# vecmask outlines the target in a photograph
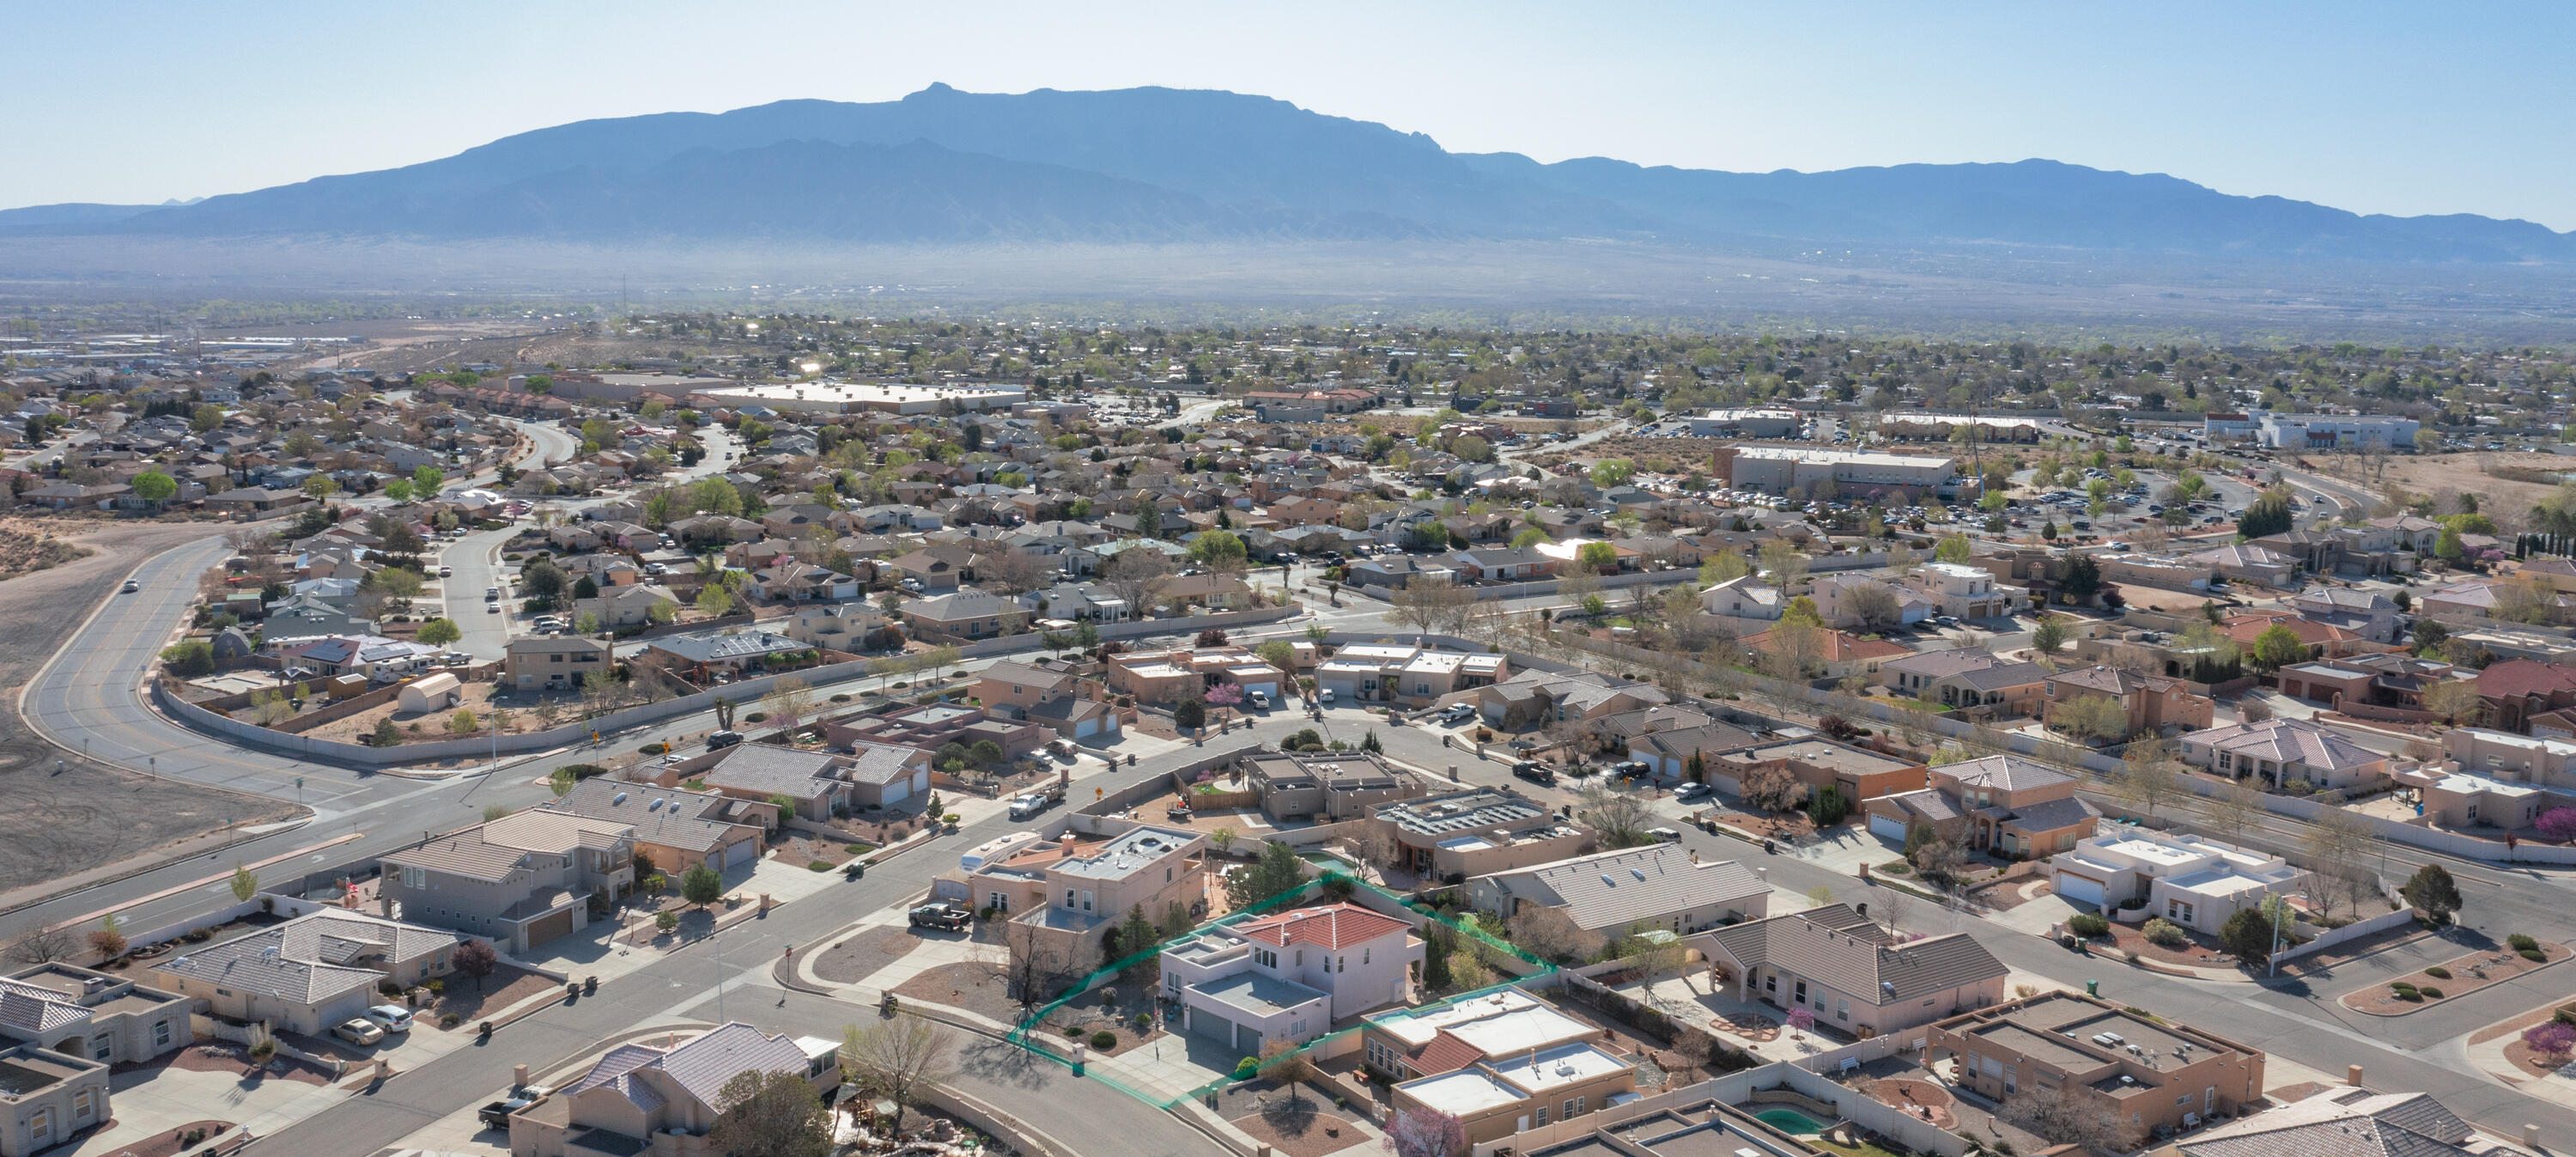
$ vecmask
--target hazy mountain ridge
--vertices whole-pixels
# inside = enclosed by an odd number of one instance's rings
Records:
[[[1543,164],[1517,154],[1451,154],[1425,135],[1306,111],[1279,99],[1167,88],[976,95],[937,85],[899,100],[868,105],[799,99],[716,114],[676,113],[578,122],[522,133],[417,166],[327,177],[179,206],[58,205],[0,212],[0,235],[541,240],[581,243],[780,241],[935,244],[1036,242],[1109,244],[1396,239],[1541,240],[1600,238],[1722,252],[1795,241],[1898,247],[2004,246],[2265,261],[2560,263],[2576,261],[2576,238],[2529,223],[2463,215],[2405,218],[2366,216],[2286,198],[2230,196],[2172,176],[2113,172],[2048,161],[1742,173],[1643,166],[1598,157]]]

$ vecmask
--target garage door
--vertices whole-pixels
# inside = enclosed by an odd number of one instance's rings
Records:
[[[2057,895],[2068,900],[2092,903],[2098,906],[2103,903],[2105,885],[2103,881],[2061,871],[2056,874],[2054,886]]]
[[[527,925],[526,942],[532,948],[569,933],[573,926],[574,911],[568,907],[538,919]]]
[[[756,842],[752,840],[740,840],[729,846],[726,851],[725,864],[727,868],[743,867],[754,862],[756,855]]]
[[[910,780],[906,778],[890,782],[881,789],[881,803],[889,806],[910,796]]]
[[[1248,1025],[1238,1025],[1235,1044],[1236,1050],[1243,1055],[1259,1056],[1263,1044],[1263,1036],[1260,1030]]]
[[[1079,720],[1076,725],[1075,738],[1087,738],[1097,733],[1099,726],[1099,720]]]
[[[1874,835],[1902,842],[1907,836],[1905,824],[1897,818],[1880,815],[1871,815],[1869,822],[1869,831]]]
[[[1235,1027],[1232,1022],[1207,1010],[1193,1007],[1189,1011],[1189,1026],[1192,1033],[1215,1041],[1228,1048],[1232,1048]]]

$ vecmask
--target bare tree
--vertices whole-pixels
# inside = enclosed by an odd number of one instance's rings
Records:
[[[1513,943],[1541,956],[1560,962],[1588,960],[1604,946],[1605,937],[1581,927],[1561,908],[1532,903],[1525,904],[1506,922]]]
[[[2307,869],[2322,882],[2364,872],[2358,861],[2374,840],[2367,820],[2339,809],[2324,809],[2310,822],[2303,842]],[[2320,914],[2331,916],[2331,903],[2341,889],[2319,887]]]
[[[2182,767],[2171,758],[2163,741],[2159,739],[2134,742],[2124,755],[2121,771],[2116,775],[2113,785],[2120,796],[2144,809],[2150,818],[2154,818],[2158,805],[2185,790]]]
[[[2241,782],[2232,782],[2222,786],[2205,806],[2206,821],[2211,828],[2227,837],[2230,842],[2241,842],[2265,811],[2260,793]]]
[[[847,1079],[896,1104],[895,1129],[899,1134],[904,1108],[918,1098],[922,1089],[950,1078],[956,1032],[947,1025],[915,1016],[898,1015],[865,1027],[846,1026],[840,1060]]]
[[[1461,627],[1476,599],[1474,590],[1445,581],[1416,579],[1390,598],[1394,619],[1426,633],[1449,631],[1455,625]]]
[[[1103,571],[1102,584],[1126,603],[1130,614],[1137,619],[1145,618],[1156,596],[1175,570],[1171,560],[1159,551],[1148,546],[1138,546],[1118,553]]]
[[[1046,562],[1021,550],[1004,547],[975,557],[973,564],[979,586],[999,594],[1013,596],[1038,589],[1046,585],[1053,570]]]
[[[80,947],[79,937],[70,930],[61,928],[40,928],[26,934],[10,944],[7,953],[10,959],[26,964],[40,964],[70,958]]]
[[[1873,581],[1863,581],[1844,588],[1843,595],[1845,608],[1858,619],[1862,630],[1870,632],[1880,631],[1896,622],[1901,612],[1900,603],[1894,591],[1887,584]]]
[[[2115,1117],[2066,1087],[2047,1087],[2025,1082],[2018,1091],[2003,1102],[2000,1115],[2054,1145],[2085,1146],[2109,1153],[2128,1150],[2127,1135]]]
[[[1786,812],[1802,806],[1808,796],[1807,788],[1785,766],[1765,763],[1740,777],[1742,797],[1746,802],[1767,812]]]
[[[1913,900],[1910,894],[1900,888],[1883,888],[1878,899],[1879,913],[1891,932],[1901,931],[1903,920],[1910,910]]]
[[[1070,963],[1052,947],[1039,943],[1034,935],[1016,926],[1010,926],[1008,955],[1003,967],[1007,992],[1016,1003],[1024,1023],[1053,998],[1071,976]]]
[[[1647,829],[1653,822],[1655,815],[1642,797],[1634,793],[1614,790],[1597,778],[1578,792],[1574,818],[1598,832],[1605,843],[1612,847],[1629,847],[1651,842]]]

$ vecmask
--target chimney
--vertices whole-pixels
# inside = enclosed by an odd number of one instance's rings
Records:
[[[516,1064],[513,1069],[513,1088],[521,1088],[527,1085],[529,1080],[529,1067],[525,1064]]]
[[[2358,1088],[2363,1086],[2364,1066],[2357,1064],[2347,1066],[2347,1075],[2346,1080],[2348,1085]]]

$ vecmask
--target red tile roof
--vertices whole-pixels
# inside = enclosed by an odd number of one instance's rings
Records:
[[[1409,1066],[1425,1077],[1456,1071],[1484,1058],[1485,1053],[1443,1029],[1408,1059]]]
[[[1408,924],[1347,902],[1322,907],[1291,909],[1237,925],[1233,931],[1248,938],[1279,946],[1295,943],[1316,944],[1328,949],[1341,949],[1409,928]]]
[[[2524,659],[2512,659],[2485,667],[2476,677],[2477,690],[2482,697],[2503,698],[2536,695],[2546,696],[2576,692],[2576,669]]]

